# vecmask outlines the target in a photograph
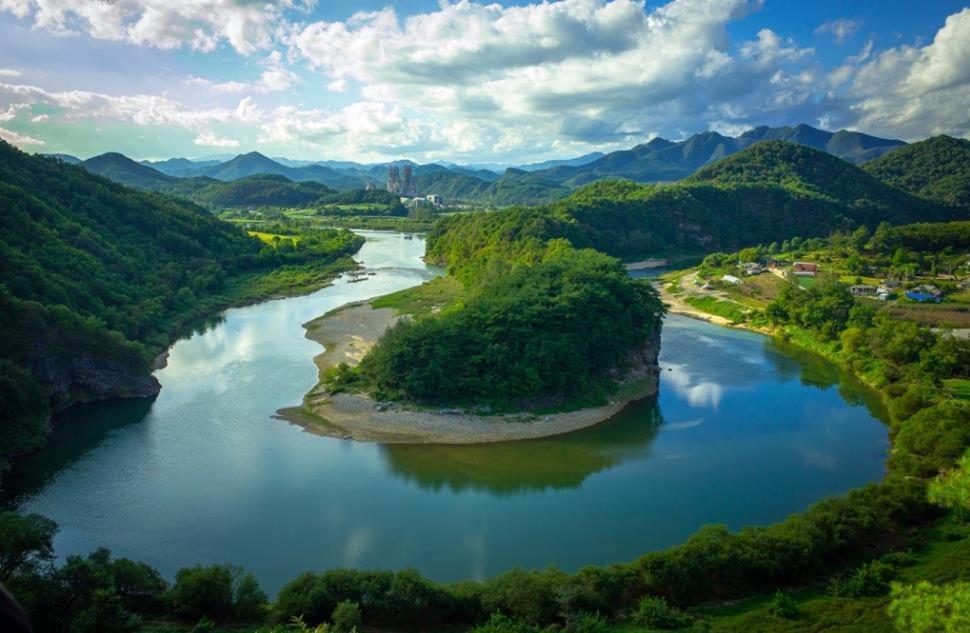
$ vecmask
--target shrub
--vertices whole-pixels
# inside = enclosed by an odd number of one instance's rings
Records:
[[[797,604],[791,596],[779,589],[775,594],[769,606],[769,611],[771,614],[784,619],[796,619],[800,616],[800,611]]]
[[[638,625],[657,629],[671,630],[684,627],[692,623],[692,618],[675,608],[670,606],[663,597],[647,596],[640,601],[633,618]]]
[[[361,623],[362,619],[359,604],[346,600],[340,602],[334,610],[332,617],[334,633],[350,633],[355,630]]]
[[[568,623],[565,629],[566,633],[609,633],[610,627],[607,619],[598,612],[596,613],[584,613],[579,616]]]
[[[890,587],[889,583],[896,576],[896,569],[891,565],[877,560],[865,564],[859,567],[850,578],[835,578],[830,584],[829,591],[834,595],[844,597],[874,597],[886,595]]]
[[[487,622],[472,629],[469,633],[541,633],[539,628],[524,622],[514,620],[500,613],[493,613]]]

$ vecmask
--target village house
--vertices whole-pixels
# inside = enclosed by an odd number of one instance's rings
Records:
[[[772,258],[767,261],[767,267],[771,270],[775,270],[782,269],[786,267],[791,265],[791,262],[784,260]]]
[[[760,274],[765,270],[761,264],[753,262],[743,263],[738,265],[738,268],[744,276],[748,276]]]
[[[735,276],[726,274],[722,277],[722,281],[724,281],[736,285],[740,285],[743,283],[741,279]]]
[[[814,277],[819,271],[819,267],[817,263],[803,262],[794,262],[792,271],[795,276],[799,276]]]
[[[872,297],[876,296],[878,292],[878,288],[874,286],[861,284],[859,284],[850,286],[849,290],[852,295],[858,297]]]

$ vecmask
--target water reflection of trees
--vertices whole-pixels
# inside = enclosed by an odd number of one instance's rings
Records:
[[[625,461],[647,455],[662,422],[656,396],[630,404],[611,420],[590,428],[560,436],[535,440],[479,445],[384,445],[381,450],[389,472],[429,490],[482,491],[501,496],[528,491],[576,488],[590,475],[613,467]]]
[[[143,421],[150,412],[154,399],[138,398],[77,405],[54,417],[55,426],[46,446],[40,450],[17,459],[12,470],[4,476],[4,486],[0,494],[0,506],[15,507],[38,493],[61,473],[103,442],[113,431]]]
[[[767,338],[765,342],[765,356],[774,366],[780,376],[789,379],[799,379],[801,384],[825,390],[834,386],[842,399],[851,406],[865,406],[872,416],[888,425],[889,419],[888,414],[878,393],[863,383],[850,372],[826,359],[820,355],[790,343],[777,339]]]

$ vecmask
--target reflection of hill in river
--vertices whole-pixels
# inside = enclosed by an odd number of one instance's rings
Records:
[[[609,421],[574,433],[536,440],[478,445],[382,445],[382,452],[389,471],[426,489],[439,490],[445,488],[458,492],[467,490],[486,491],[498,495],[509,495],[520,491],[571,488],[577,487],[590,475],[612,467],[626,460],[647,454],[662,422],[656,397],[651,397],[631,404]]]
[[[0,507],[14,506],[38,493],[51,481],[93,449],[97,447],[115,430],[145,420],[155,400],[147,398],[107,401],[74,406],[56,416],[54,429],[44,449],[18,458],[10,472],[4,476],[4,486],[0,494]]]
[[[765,357],[774,365],[781,376],[788,378],[798,377],[801,384],[825,390],[835,385],[841,398],[850,406],[865,406],[872,416],[886,424],[890,423],[888,413],[878,393],[863,383],[851,373],[815,353],[779,339],[765,338]]]

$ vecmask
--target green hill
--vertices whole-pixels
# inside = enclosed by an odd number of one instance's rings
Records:
[[[81,162],[80,165],[90,172],[110,179],[122,184],[136,188],[153,190],[178,181],[175,177],[166,175],[159,171],[135,161],[119,153],[109,152]]]
[[[315,182],[307,182],[295,183],[285,176],[268,174],[259,174],[225,182],[203,177],[182,180],[160,189],[166,193],[185,197],[209,209],[246,208],[271,206],[276,207],[294,207],[310,205],[322,196],[334,192],[329,187]]]
[[[938,136],[899,149],[862,165],[862,169],[879,180],[914,194],[949,206],[970,209],[970,141],[946,136]]]
[[[527,171],[510,168],[498,178],[490,181],[471,175],[449,171],[438,171],[418,176],[416,180],[418,189],[423,193],[440,195],[447,199],[483,203],[498,206],[506,206],[518,204],[530,205],[547,203],[565,197],[570,191],[569,187]]]
[[[808,147],[777,141],[761,143],[708,167],[682,183],[663,185],[642,185],[627,181],[605,180],[584,187],[563,200],[536,209],[513,209],[500,213],[463,215],[442,220],[430,236],[428,250],[431,261],[450,264],[475,256],[477,250],[496,248],[510,236],[524,235],[535,239],[566,238],[579,247],[592,247],[612,255],[630,259],[653,255],[736,250],[746,245],[783,240],[795,236],[820,236],[864,224],[873,229],[881,220],[899,224],[958,218],[954,212],[883,184],[846,162]]]
[[[42,444],[49,412],[75,403],[114,397],[148,396],[158,392],[158,384],[148,373],[148,360],[165,348],[189,323],[228,304],[286,290],[282,273],[277,286],[267,274],[291,263],[286,272],[309,271],[315,265],[321,274],[337,259],[356,250],[363,240],[345,231],[322,230],[301,238],[297,245],[286,250],[269,247],[230,224],[218,220],[199,206],[160,194],[133,190],[56,159],[26,155],[8,144],[0,143],[0,266],[0,329],[0,472],[7,457]]]
[[[844,215],[855,223],[872,224],[884,221],[896,224],[917,221],[933,221],[951,218],[951,214],[933,204],[885,184],[853,165],[824,152],[801,145],[780,141],[764,141],[699,171],[685,182],[702,182],[726,185],[778,185],[800,193],[822,197],[846,207]]]

